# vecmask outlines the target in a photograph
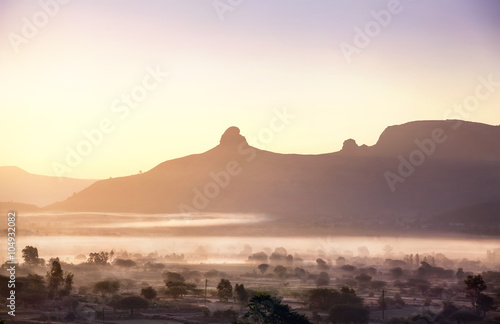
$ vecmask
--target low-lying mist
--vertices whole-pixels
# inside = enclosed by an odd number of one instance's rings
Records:
[[[282,219],[278,220],[266,215],[201,213],[197,214],[164,214],[160,215],[117,213],[77,213],[45,214],[40,213],[25,215],[18,218],[18,247],[23,247],[28,245],[37,246],[41,257],[48,259],[55,256],[67,262],[81,262],[75,257],[99,251],[126,251],[131,255],[136,255],[136,259],[145,258],[153,252],[156,256],[183,255],[183,258],[175,261],[191,263],[246,263],[249,256],[258,252],[263,252],[270,256],[277,247],[284,247],[290,255],[300,259],[313,261],[319,258],[334,260],[339,257],[360,258],[366,257],[403,259],[407,255],[420,253],[430,255],[442,254],[452,259],[466,259],[487,262],[487,250],[492,251],[500,247],[500,239],[463,236],[427,237],[384,235],[379,236],[352,234],[352,230],[345,233],[338,229],[331,234],[323,228],[308,228],[305,234],[301,234],[300,228],[287,234],[285,230],[287,223]],[[4,247],[6,242],[0,242]]]

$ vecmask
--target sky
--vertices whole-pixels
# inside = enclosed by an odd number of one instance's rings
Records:
[[[465,114],[450,113],[450,109],[471,97],[482,80],[500,81],[500,2],[496,0],[389,0],[188,0],[108,0],[46,0],[34,1],[0,0],[0,137],[0,166],[16,166],[35,174],[95,179],[130,175],[149,170],[163,161],[205,151],[217,145],[223,132],[230,126],[238,126],[250,144],[258,148],[281,153],[321,154],[340,150],[345,139],[354,138],[358,144],[374,145],[385,127],[411,121],[456,118],[495,125],[500,125],[500,87],[496,84],[487,99],[481,99],[478,106]]]

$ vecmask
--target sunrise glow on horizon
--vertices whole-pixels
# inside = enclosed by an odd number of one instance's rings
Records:
[[[78,178],[104,178],[129,175],[148,170],[166,160],[203,152],[217,145],[223,132],[230,126],[238,126],[251,146],[279,153],[317,154],[339,151],[345,139],[352,138],[359,144],[373,145],[387,126],[418,120],[456,118],[495,125],[500,125],[500,86],[477,109],[462,116],[447,112],[473,94],[481,80],[500,82],[500,22],[497,18],[500,6],[497,1],[401,1],[396,5],[394,1],[294,1],[272,2],[261,0],[242,1],[221,15],[212,1],[60,1],[0,1],[0,50],[1,126],[0,166],[15,165],[31,173],[54,176],[53,162],[64,162],[68,148],[74,148],[88,136],[95,141],[86,156],[63,176]],[[267,144],[259,140],[258,135],[283,108],[294,116]],[[381,29],[368,39],[368,44],[347,58],[341,44],[355,45],[358,30],[376,22]],[[397,6],[385,25],[376,21],[382,11],[388,9]],[[51,9],[53,13],[46,22],[35,21]],[[25,27],[34,20],[40,27]]]

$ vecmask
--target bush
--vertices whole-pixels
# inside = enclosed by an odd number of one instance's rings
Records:
[[[218,310],[213,313],[213,317],[215,318],[222,319],[227,319],[233,321],[234,321],[237,319],[238,315],[238,313],[231,308],[228,309],[223,311],[222,310]]]
[[[365,307],[361,305],[345,304],[341,304],[339,305],[335,305],[330,308],[329,313],[329,318],[331,322],[336,323],[369,323],[369,310]]]
[[[332,289],[319,288],[317,289],[311,289],[309,292],[308,301],[312,309],[328,310],[331,306],[336,305],[362,305],[363,300],[355,294],[355,292],[351,289],[347,289],[342,292]]]

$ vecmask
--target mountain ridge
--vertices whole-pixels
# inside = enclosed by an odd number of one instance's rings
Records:
[[[500,126],[452,120],[442,121],[419,121],[388,127],[373,146],[358,146],[354,140],[348,140],[341,151],[316,155],[282,154],[262,150],[249,146],[237,127],[229,127],[221,138],[220,144],[205,152],[163,162],[143,174],[97,181],[92,185],[64,201],[48,206],[47,210],[88,211],[119,211],[161,213],[200,212],[243,212],[266,213],[291,217],[355,217],[415,217],[434,214],[484,201],[500,200],[500,130]],[[409,163],[417,155],[423,157],[423,163],[413,166],[413,174],[404,178],[398,170],[403,160]],[[404,180],[395,184],[395,192],[391,191],[385,176],[388,171]],[[434,138],[434,151],[427,155],[417,143],[425,143],[429,149]],[[433,133],[439,132],[441,137],[433,137]]]

